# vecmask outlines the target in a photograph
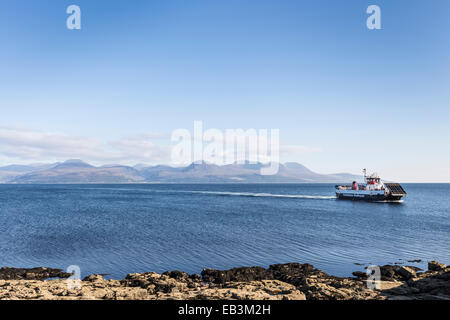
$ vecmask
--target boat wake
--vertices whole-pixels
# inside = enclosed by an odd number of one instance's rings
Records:
[[[169,189],[165,190],[149,189],[140,189],[132,188],[134,189],[124,188],[117,188],[113,189],[107,188],[87,188],[89,189],[93,189],[129,191],[135,191],[157,193],[164,193],[168,194],[172,193],[197,194],[209,195],[224,196],[249,197],[269,197],[280,198],[303,199],[311,199],[332,200],[336,199],[336,196],[316,195],[283,194],[261,193],[242,192],[214,191],[188,190],[179,190]]]
[[[202,194],[211,195],[226,196],[249,197],[269,197],[282,198],[305,199],[318,199],[327,200],[336,199],[336,196],[308,195],[298,195],[282,194],[260,193],[238,192],[231,192],[209,191],[185,191],[177,190],[173,192],[177,192],[189,193]]]
[[[403,199],[399,200],[388,200],[374,201],[372,202],[381,203],[391,203],[396,204],[396,203],[400,204],[405,202],[404,201]]]

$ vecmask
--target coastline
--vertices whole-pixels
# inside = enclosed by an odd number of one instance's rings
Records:
[[[101,275],[93,274],[78,282],[79,288],[72,282],[73,288],[68,287],[68,279],[71,275],[59,269],[45,268],[20,269],[4,267],[0,269],[0,300],[450,300],[450,267],[435,261],[430,261],[427,272],[412,266],[386,265],[380,267],[380,286],[376,289],[369,289],[366,272],[357,271],[353,273],[354,277],[335,277],[315,268],[309,264],[292,263],[272,265],[268,268],[256,267],[242,267],[225,270],[204,269],[201,274],[190,274],[180,271],[170,271],[159,274],[152,272],[128,274],[123,280],[107,280]]]

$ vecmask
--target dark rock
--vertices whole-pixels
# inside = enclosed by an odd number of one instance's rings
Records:
[[[172,293],[175,289],[179,291],[181,290],[185,290],[185,288],[195,288],[196,286],[195,282],[192,280],[188,274],[183,272],[177,271],[170,271],[162,274],[158,274],[153,272],[142,273],[128,274],[123,280],[119,280],[121,285],[127,287],[139,287],[147,290],[150,294],[163,293]]]
[[[311,265],[309,264],[291,263],[285,264],[277,264],[269,266],[269,271],[273,274],[275,279],[280,280],[280,278],[288,276],[293,277],[297,277],[299,276],[304,277],[308,276],[312,274],[315,274],[320,271],[316,269]]]
[[[313,278],[337,278],[329,276],[325,273],[315,268],[310,264],[290,263],[285,264],[278,264],[272,265],[267,269],[260,267],[248,267],[236,268],[228,270],[218,270],[206,269],[202,271],[202,277],[203,281],[210,282],[217,284],[224,284],[228,282],[244,282],[266,280],[276,280],[288,283],[296,286],[299,290],[304,291],[308,289],[309,285],[306,279]]]
[[[404,266],[388,265],[380,266],[381,280],[385,281],[400,280],[405,281],[415,276],[416,276],[416,272],[422,270],[420,268],[412,266]]]
[[[293,285],[302,288],[306,286],[306,279],[311,276],[322,277],[329,277],[326,273],[314,268],[311,264],[290,263],[285,264],[279,264],[271,265],[268,270],[272,280],[277,280],[292,284]]]
[[[356,278],[361,279],[366,279],[368,278],[368,274],[366,272],[356,271],[352,273]]]
[[[185,280],[189,278],[190,277],[189,274],[186,273],[181,271],[175,270],[176,271],[164,272],[163,275],[164,275],[170,276],[168,277],[178,280]]]
[[[415,260],[408,260],[409,263],[419,263],[423,261],[421,259],[417,259]]]
[[[425,300],[436,299],[445,299],[450,300],[450,270],[446,269],[444,265],[434,261],[430,262],[429,271],[427,272],[417,272],[419,268],[410,266],[397,269],[399,270],[394,270],[395,274],[402,277],[400,280],[406,280],[403,285],[382,292],[390,299],[394,298],[395,299],[405,297],[413,299]]]
[[[84,278],[82,281],[91,282],[100,281],[104,280],[102,275],[97,274],[93,274],[91,275],[90,275]]]
[[[43,267],[26,269],[27,268],[16,268],[2,267],[0,270],[0,280],[43,280],[51,278],[68,278],[73,275],[70,273],[63,272],[62,269],[55,269]]]
[[[438,279],[449,281],[449,285],[450,283],[450,271],[445,271],[447,272],[442,273],[437,276]]]
[[[198,274],[192,274],[188,277],[195,282],[197,282],[201,281],[201,276]]]
[[[404,280],[408,280],[416,276],[416,270],[415,270],[412,268],[407,266],[403,266],[396,270],[396,273],[400,275]]]
[[[391,265],[385,265],[380,267],[381,280],[388,281],[389,281],[393,280],[397,278],[396,275],[395,269],[399,267]]]
[[[428,270],[431,271],[443,271],[445,270],[447,266],[436,261],[432,261],[428,263]]]
[[[122,285],[130,287],[138,287],[145,288],[149,287],[152,283],[153,282],[151,278],[152,273],[146,272],[147,273],[129,274],[122,280],[120,282]]]
[[[417,288],[420,293],[441,294],[450,295],[450,281],[447,279],[441,279],[440,275],[436,276],[431,276],[422,278],[417,280],[412,283],[409,283],[411,287]]]
[[[228,270],[222,270],[204,269],[201,274],[203,281],[216,283],[217,284],[222,284],[233,281],[240,282],[248,282],[253,281],[266,280],[271,279],[269,272],[265,268],[259,267],[241,267],[239,268],[235,268]]]

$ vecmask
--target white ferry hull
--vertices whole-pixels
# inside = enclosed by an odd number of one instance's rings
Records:
[[[353,190],[337,190],[336,193],[337,198],[343,200],[354,200],[371,201],[375,202],[386,201],[391,201],[393,202],[401,200],[403,196],[386,195],[384,191],[375,191]]]

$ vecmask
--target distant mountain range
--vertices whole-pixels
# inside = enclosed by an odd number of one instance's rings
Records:
[[[344,182],[348,183],[355,180],[362,181],[362,176],[345,173],[329,174],[323,174],[315,173],[299,163],[290,163],[280,164],[278,174],[269,176],[260,175],[260,170],[264,165],[260,163],[254,164],[249,163],[239,164],[232,164],[220,166],[203,162],[192,164],[186,167],[173,167],[162,165],[153,166],[139,165],[134,166],[110,165],[96,167],[80,160],[69,160],[61,163],[22,165],[12,165],[0,167],[0,183],[25,184],[75,184],[96,183],[100,184],[109,183],[339,183]]]

